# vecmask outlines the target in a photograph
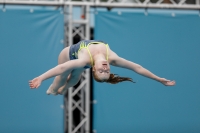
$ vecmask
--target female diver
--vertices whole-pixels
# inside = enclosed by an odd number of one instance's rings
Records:
[[[171,81],[164,78],[161,78],[152,73],[140,65],[120,57],[114,52],[110,49],[108,44],[102,41],[90,40],[83,40],[72,46],[64,48],[61,52],[58,59],[58,65],[39,76],[30,81],[29,80],[29,84],[30,88],[37,88],[41,85],[42,81],[52,77],[56,77],[53,82],[47,91],[47,94],[52,94],[56,95],[59,94],[63,94],[68,88],[73,86],[77,84],[80,79],[81,75],[84,70],[88,68],[92,68],[92,71],[94,79],[99,82],[105,82],[109,83],[114,84],[124,81],[129,81],[133,82],[131,78],[125,77],[120,77],[114,74],[110,73],[110,65],[114,66],[128,69],[133,71],[143,76],[150,78],[159,82],[167,86],[171,86],[175,85],[175,81]]]

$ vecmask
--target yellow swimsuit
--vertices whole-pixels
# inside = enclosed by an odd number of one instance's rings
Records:
[[[106,59],[108,62],[108,44],[104,42],[100,41],[92,40],[85,40],[81,41],[74,45],[70,46],[69,54],[70,60],[73,60],[78,58],[78,53],[81,49],[86,48],[90,57],[92,67],[94,64],[94,62],[90,51],[88,47],[90,46],[88,45],[95,44],[105,44],[106,48]],[[86,68],[90,68],[87,66],[83,67]]]

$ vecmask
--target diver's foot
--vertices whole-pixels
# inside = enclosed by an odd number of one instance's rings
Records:
[[[46,92],[47,95],[54,94],[52,95],[57,95],[57,93],[53,91],[52,85],[52,83]]]

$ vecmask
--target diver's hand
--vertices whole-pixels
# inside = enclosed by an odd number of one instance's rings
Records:
[[[29,81],[29,85],[31,89],[38,88],[41,84],[42,81],[40,77],[38,77],[34,78],[34,79]]]
[[[167,86],[173,86],[177,83],[173,80],[173,81],[168,80],[164,78],[160,78],[159,81],[160,82],[164,85]]]

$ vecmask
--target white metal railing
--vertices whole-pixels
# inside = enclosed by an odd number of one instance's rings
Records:
[[[77,1],[71,0],[0,0],[0,4],[8,4],[27,5],[37,5],[56,6],[62,6],[66,5],[81,6],[100,7],[111,7],[130,8],[168,8],[173,9],[171,8],[178,9],[200,9],[200,0],[197,0],[192,3],[190,0],[92,0],[88,1],[84,0]]]

